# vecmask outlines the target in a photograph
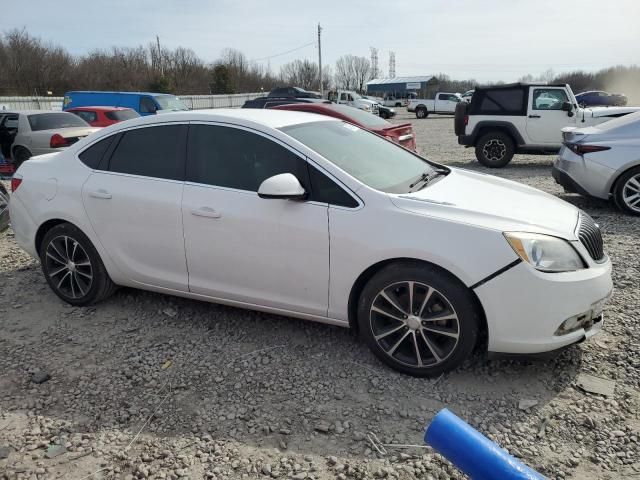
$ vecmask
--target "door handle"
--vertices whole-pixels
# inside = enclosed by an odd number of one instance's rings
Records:
[[[90,192],[89,195],[91,197],[101,199],[111,199],[112,195],[108,192],[105,190],[101,189],[99,190]]]
[[[528,118],[541,118],[541,116],[539,115],[529,115]]]
[[[217,211],[209,207],[200,207],[202,208],[192,209],[191,211],[192,215],[210,218],[220,218],[221,214]]]

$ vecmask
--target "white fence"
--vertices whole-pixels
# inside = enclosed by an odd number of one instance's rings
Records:
[[[215,95],[189,95],[179,96],[186,106],[192,109],[227,108],[234,108],[241,107],[245,101],[265,95],[264,93],[247,93],[243,94]],[[62,110],[63,97],[45,97],[33,96],[31,97],[0,97],[0,110]]]

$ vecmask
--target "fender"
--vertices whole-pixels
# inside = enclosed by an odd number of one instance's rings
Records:
[[[505,130],[512,136],[515,141],[517,146],[525,145],[525,142],[518,130],[511,122],[505,121],[497,121],[487,120],[478,122],[469,136],[470,144],[474,146],[482,130],[493,127]]]

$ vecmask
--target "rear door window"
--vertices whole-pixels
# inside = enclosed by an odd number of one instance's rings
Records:
[[[105,115],[108,119],[116,121],[122,121],[130,119],[139,117],[140,116],[136,111],[129,109],[125,110],[107,111],[106,110]]]
[[[94,144],[79,154],[80,160],[87,166],[92,169],[98,169],[101,161],[114,139],[118,135],[112,135]]]
[[[110,159],[108,171],[163,179],[184,180],[185,137],[186,138],[187,125],[162,125],[135,129],[124,132]]]

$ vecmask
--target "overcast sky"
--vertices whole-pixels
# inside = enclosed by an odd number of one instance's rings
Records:
[[[332,65],[339,56],[347,53],[369,57],[371,45],[379,49],[379,65],[385,77],[388,72],[388,52],[396,53],[396,76],[444,73],[459,79],[474,78],[479,81],[514,80],[527,73],[538,74],[550,68],[557,73],[574,69],[594,70],[617,64],[640,64],[640,0],[386,0],[325,0],[321,1],[287,0],[108,0],[41,0],[5,1],[0,7],[0,31],[24,27],[29,33],[60,45],[75,55],[107,47],[146,45],[158,35],[163,46],[192,48],[203,60],[214,61],[225,47],[235,47],[252,59],[272,58],[260,61],[276,72],[280,65],[298,58],[318,59],[315,44],[283,55],[279,54],[315,41],[317,22],[323,26],[322,46],[323,63]]]

